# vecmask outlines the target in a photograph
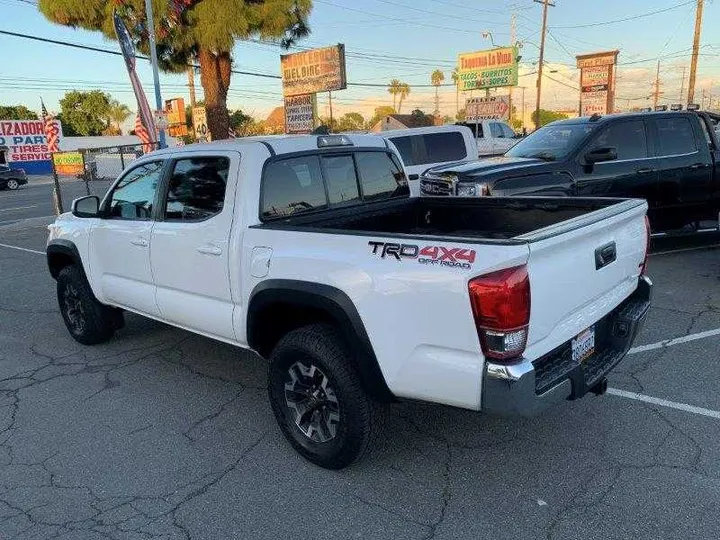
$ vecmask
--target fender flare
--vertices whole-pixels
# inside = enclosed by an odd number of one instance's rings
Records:
[[[333,286],[299,280],[271,279],[259,283],[251,293],[248,305],[247,322],[247,340],[251,348],[257,350],[262,331],[259,313],[272,304],[293,304],[303,306],[324,312],[335,322],[356,353],[356,364],[364,389],[375,399],[382,402],[396,401],[385,380],[364,325],[357,309],[350,298],[341,290]]]
[[[82,269],[82,260],[76,245],[71,241],[63,239],[56,239],[51,241],[46,248],[46,253],[48,268],[52,277],[56,279],[60,271],[67,264],[57,264],[58,259],[64,262],[68,260]]]

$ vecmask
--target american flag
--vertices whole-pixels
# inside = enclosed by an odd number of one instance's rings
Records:
[[[136,116],[135,125],[135,133],[140,139],[142,143],[143,153],[148,153],[152,151],[154,146],[151,138],[147,130],[143,124],[139,112]]]
[[[236,136],[235,132],[232,127],[229,127],[229,134],[228,132],[229,138],[234,139],[236,138]]]
[[[44,132],[47,140],[48,152],[59,152],[59,130],[56,119],[50,114],[48,112],[41,98],[41,104]]]

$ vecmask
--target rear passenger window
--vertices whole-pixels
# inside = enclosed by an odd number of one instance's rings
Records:
[[[396,146],[406,166],[420,165],[462,160],[467,157],[466,145],[462,134],[456,131],[448,132],[394,137],[390,139]]]
[[[165,209],[165,219],[171,221],[202,221],[220,213],[223,209],[229,166],[229,160],[224,157],[198,157],[178,160],[174,163],[172,174],[170,178]]]
[[[496,122],[490,122],[490,126],[491,134],[493,138],[504,138],[504,133],[501,124],[500,124]]]
[[[669,118],[657,118],[657,122],[660,150],[660,156],[666,156],[691,153],[697,151],[694,133],[689,119],[680,117],[671,117]]]
[[[316,155],[312,155],[272,162],[266,167],[263,182],[262,216],[268,218],[292,215],[327,206],[326,196],[320,166],[320,158]]]
[[[357,179],[354,163],[351,155],[344,155],[340,156],[328,156],[322,158],[325,176],[327,182],[329,203],[335,205],[359,200],[359,195]]]
[[[360,177],[364,200],[376,200],[405,195],[409,195],[409,188],[404,174],[387,154],[383,152],[360,152],[355,155]]]

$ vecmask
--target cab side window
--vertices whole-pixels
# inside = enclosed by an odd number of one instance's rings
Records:
[[[161,178],[163,166],[163,161],[155,161],[140,165],[132,169],[117,183],[112,192],[107,209],[107,216],[112,219],[145,220],[151,220],[154,202],[158,184]]]
[[[691,122],[688,118],[676,117],[669,118],[657,118],[658,135],[660,148],[660,156],[668,156],[692,153],[698,151]]]
[[[193,157],[175,161],[169,183],[165,209],[165,220],[186,222],[207,220],[223,210],[229,168],[229,159],[225,157]]]
[[[622,122],[613,124],[603,131],[590,145],[589,149],[593,150],[603,148],[615,148],[617,152],[617,160],[628,160],[646,158],[648,157],[648,148],[645,124],[641,119],[636,121]]]

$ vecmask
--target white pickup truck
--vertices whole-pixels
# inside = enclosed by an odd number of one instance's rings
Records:
[[[467,127],[472,131],[477,143],[479,157],[483,158],[502,155],[515,145],[520,137],[512,129],[506,122],[499,120],[482,120],[476,123],[474,122],[467,122],[460,124]]]
[[[61,314],[73,339],[88,345],[107,341],[123,324],[123,311],[130,311],[253,351],[269,360],[268,390],[272,408],[284,435],[300,454],[322,467],[342,468],[360,457],[368,447],[378,403],[410,398],[482,411],[530,415],[555,402],[605,391],[607,373],[625,356],[649,308],[651,284],[645,273],[647,248],[646,205],[642,200],[550,198],[411,198],[397,157],[381,137],[333,135],[247,139],[166,149],[139,158],[116,180],[102,201],[93,196],[81,198],[50,227],[46,261],[56,282]]]

